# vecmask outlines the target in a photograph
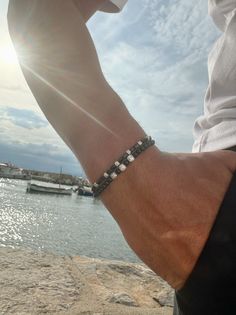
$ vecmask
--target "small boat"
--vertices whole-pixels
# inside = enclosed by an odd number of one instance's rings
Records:
[[[93,197],[94,195],[91,187],[83,186],[81,187],[79,187],[78,190],[78,195],[83,196]]]
[[[49,194],[66,195],[72,195],[73,190],[72,188],[68,189],[62,188],[58,187],[60,188],[55,187],[43,186],[36,184],[28,183],[27,186],[27,192],[30,193],[44,193]]]

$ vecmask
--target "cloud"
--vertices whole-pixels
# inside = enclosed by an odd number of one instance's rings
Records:
[[[214,26],[207,15],[207,2],[203,0],[192,2],[188,0],[144,0],[137,5],[137,1],[129,0],[128,9],[122,13],[118,24],[115,17],[113,25],[112,18],[103,17],[104,25],[109,24],[110,29],[114,30],[115,35],[111,37],[107,36],[106,30],[101,27],[98,19],[91,24],[91,28],[99,54],[105,75],[112,86],[121,96],[131,113],[145,129],[155,134],[160,146],[170,145],[168,149],[172,150],[174,139],[178,139],[179,151],[190,151],[193,142],[192,129],[195,120],[203,111],[204,95],[208,84],[207,63],[208,53],[218,34]],[[166,135],[170,136],[169,141],[166,141]],[[139,17],[136,21],[134,15]],[[134,23],[130,22],[135,19]]]
[[[1,85],[0,88],[4,90],[15,91],[23,91],[27,92],[27,90],[26,90],[20,85],[11,85],[7,86],[5,85]]]
[[[49,123],[45,120],[47,119],[42,119],[38,114],[31,110],[22,109],[18,109],[13,107],[7,107],[4,113],[5,119],[7,119],[17,126],[19,126],[28,129],[36,129],[46,127]]]
[[[36,129],[45,127],[49,124],[48,123],[45,118],[43,119],[33,111],[31,110],[21,109],[17,109],[12,107],[8,107],[6,110],[6,114],[8,117],[14,124],[27,129]]]
[[[43,118],[37,113],[31,110],[20,109],[12,107],[0,107],[0,121],[1,119],[0,130],[1,137],[0,140],[0,161],[9,161],[23,168],[47,171],[59,172],[61,166],[63,168],[63,172],[78,175],[83,174],[83,171],[79,163],[73,154],[63,142],[45,119]]]
[[[82,174],[83,172],[79,163],[76,159],[72,154],[64,153],[61,152],[59,147],[53,145],[49,145],[45,143],[41,144],[30,143],[24,144],[17,142],[11,143],[0,143],[0,161],[10,162],[15,164],[20,167],[28,169],[42,170],[43,171],[59,172],[61,167],[63,168],[63,172],[78,175]]]

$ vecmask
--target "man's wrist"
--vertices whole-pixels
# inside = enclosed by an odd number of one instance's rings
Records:
[[[118,95],[116,100],[107,96],[106,104],[98,102],[91,115],[98,118],[99,122],[92,122],[89,118],[83,119],[79,118],[80,123],[78,125],[78,134],[80,134],[79,130],[84,130],[85,137],[81,137],[74,142],[74,152],[79,159],[89,178],[92,182],[96,181],[110,165],[116,161],[119,157],[122,154],[131,147],[138,141],[146,135],[144,131],[129,113]]]

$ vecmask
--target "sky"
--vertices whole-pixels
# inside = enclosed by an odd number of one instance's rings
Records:
[[[207,56],[214,42],[219,35],[207,13],[207,0],[129,0],[123,11],[119,14],[98,13],[89,21],[88,26],[96,46],[103,71],[108,81],[114,89],[120,95],[130,112],[145,130],[147,134],[152,136],[161,150],[171,152],[191,152],[193,141],[193,125],[197,117],[203,114],[204,95],[206,90],[208,81],[207,68]],[[75,175],[82,175],[83,171],[78,161],[50,125],[39,108],[24,79],[17,61],[8,33],[6,17],[8,0],[0,0],[0,156],[0,162],[10,162],[24,168],[56,172],[63,168],[63,172]]]

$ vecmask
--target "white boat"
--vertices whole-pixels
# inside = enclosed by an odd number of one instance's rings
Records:
[[[57,187],[43,186],[37,184],[33,184],[29,182],[27,185],[27,192],[32,193],[44,193],[49,194],[66,195],[72,195],[73,189],[71,188],[69,189]]]
[[[91,187],[83,186],[84,187],[79,187],[78,190],[78,195],[92,197],[94,196],[93,192]]]

